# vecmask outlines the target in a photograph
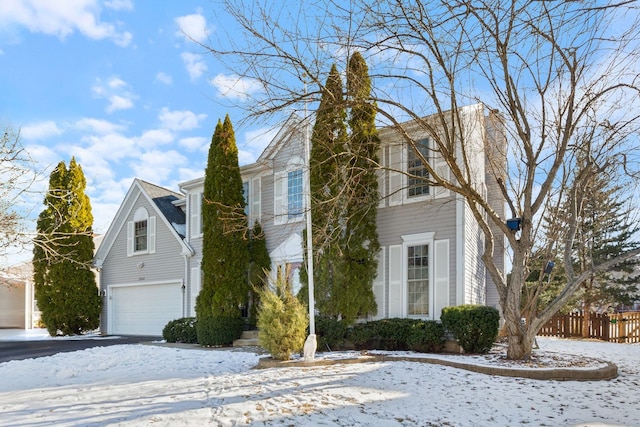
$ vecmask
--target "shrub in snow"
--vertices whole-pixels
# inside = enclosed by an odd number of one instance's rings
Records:
[[[407,339],[407,344],[410,350],[426,353],[436,353],[442,351],[445,341],[445,331],[444,327],[440,322],[432,321],[417,321],[414,325]]]
[[[363,323],[355,324],[348,334],[348,338],[352,342],[356,349],[365,350],[387,350],[392,351],[409,349],[408,343],[408,338],[411,334],[414,327],[421,320],[402,318],[393,318],[389,319],[384,319]]]
[[[485,353],[490,350],[497,337],[499,328],[499,314],[498,310],[492,307],[477,305],[460,305],[462,306],[447,307],[443,308],[441,315],[441,320],[444,328],[452,333],[455,337],[458,343],[466,353]]]
[[[207,316],[198,319],[196,324],[197,342],[202,346],[223,346],[232,344],[234,340],[240,338],[244,327],[244,320],[240,317],[211,316]]]
[[[170,321],[167,324],[163,329],[162,335],[165,340],[170,343],[197,343],[196,321],[196,317],[189,317],[187,318],[182,318]]]
[[[258,314],[257,324],[259,331],[259,344],[269,351],[273,359],[280,360],[289,360],[292,353],[300,352],[304,344],[307,332],[308,322],[306,307],[293,295],[290,284],[286,278],[288,275],[279,270],[275,283],[260,289],[256,289],[260,298],[260,308]]]
[[[329,350],[327,351],[338,350],[344,348],[348,329],[346,323],[341,320],[324,316],[317,316],[315,320],[315,326],[318,343],[318,350],[320,351]]]

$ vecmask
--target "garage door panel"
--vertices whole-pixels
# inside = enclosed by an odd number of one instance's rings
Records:
[[[111,314],[112,318],[110,334],[135,335],[145,335],[160,336],[164,327],[168,321],[182,317],[182,291],[180,282],[171,284],[113,287],[110,293]]]

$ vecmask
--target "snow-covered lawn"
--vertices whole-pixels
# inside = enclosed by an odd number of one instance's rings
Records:
[[[640,346],[599,342],[539,338],[540,354],[556,352],[609,360],[619,366],[619,377],[610,381],[576,382],[543,381],[485,375],[439,365],[410,362],[380,362],[312,367],[252,369],[263,355],[235,349],[210,350],[177,348],[159,345],[120,345],[90,349],[48,357],[0,363],[0,426],[90,426],[94,425],[185,426],[213,425],[358,426],[640,426]]]

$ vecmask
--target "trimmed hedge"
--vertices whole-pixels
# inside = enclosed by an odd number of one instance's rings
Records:
[[[348,329],[347,325],[343,321],[333,318],[318,316],[315,320],[315,328],[318,344],[318,351],[327,351],[338,350],[344,348]]]
[[[216,317],[208,316],[198,319],[196,324],[197,338],[198,343],[202,346],[223,346],[232,344],[234,340],[239,339],[244,328],[244,320],[240,317]]]
[[[441,323],[434,321],[422,321],[416,323],[413,327],[410,335],[407,340],[407,344],[410,350],[425,353],[437,353],[442,351],[445,345],[445,328]]]
[[[170,343],[197,343],[196,318],[194,317],[190,317],[188,318],[182,318],[169,321],[165,327],[163,328],[162,335],[165,340]]]
[[[462,306],[446,307],[442,309],[441,320],[444,328],[452,333],[455,337],[460,345],[466,353],[487,353],[492,347],[497,337],[499,329],[499,314],[498,310],[492,307],[477,305],[460,305]]]
[[[411,350],[427,352],[440,351],[444,344],[444,330],[436,321],[426,321],[416,319],[394,318],[385,319],[354,325],[347,338],[352,342],[356,349],[367,350],[372,350],[376,349],[393,351],[400,350]]]

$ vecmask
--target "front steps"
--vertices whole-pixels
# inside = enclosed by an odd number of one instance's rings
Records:
[[[241,337],[233,342],[233,346],[235,347],[258,346],[260,346],[258,338],[258,330],[251,330],[247,331],[243,331]]]

